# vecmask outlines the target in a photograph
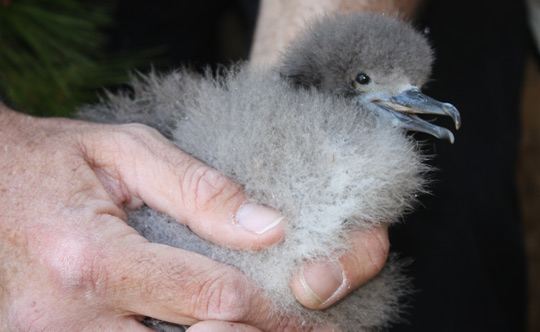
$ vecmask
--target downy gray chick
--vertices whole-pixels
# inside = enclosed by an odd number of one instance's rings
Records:
[[[449,114],[459,126],[459,114],[450,104],[440,103],[421,94],[418,88],[425,82],[430,72],[432,53],[424,37],[398,19],[370,14],[326,17],[313,24],[286,52],[280,65],[270,70],[252,68],[243,65],[232,68],[221,77],[201,76],[183,70],[160,76],[155,74],[133,81],[133,93],[110,96],[106,102],[82,110],[82,117],[107,122],[141,122],[156,127],[182,149],[217,169],[243,185],[251,200],[279,209],[287,218],[286,239],[280,244],[261,252],[242,252],[218,247],[199,238],[183,226],[145,207],[129,216],[130,224],[149,240],[198,252],[237,267],[258,283],[280,311],[297,316],[307,324],[331,322],[344,331],[368,331],[383,328],[400,316],[400,297],[409,290],[395,260],[390,261],[379,276],[336,305],[324,311],[309,311],[296,302],[289,288],[290,277],[303,262],[322,258],[334,259],[349,246],[345,237],[349,231],[397,221],[412,206],[418,193],[424,190],[427,168],[417,145],[405,132],[409,130],[426,132],[438,137],[453,140],[452,132],[419,119],[413,113]]]

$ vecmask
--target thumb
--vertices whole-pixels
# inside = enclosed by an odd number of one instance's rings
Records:
[[[215,170],[180,150],[155,130],[145,126],[136,124],[118,126],[104,125],[83,135],[81,143],[85,157],[105,184],[117,201],[119,195],[123,204],[141,200],[150,207],[167,214],[187,225],[200,236],[217,244],[237,249],[260,249],[280,241],[284,234],[283,218],[276,210],[249,202],[240,186]]]

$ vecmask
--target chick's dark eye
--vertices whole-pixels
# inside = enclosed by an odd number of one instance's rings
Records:
[[[362,72],[356,76],[355,81],[360,84],[365,85],[369,84],[371,80],[369,76],[366,74]]]

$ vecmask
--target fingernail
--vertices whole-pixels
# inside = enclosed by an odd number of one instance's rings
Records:
[[[336,300],[335,296],[343,286],[345,284],[345,280],[342,268],[338,263],[328,262],[322,263],[313,263],[306,266],[301,270],[300,281],[304,294],[303,300],[307,301],[310,307],[319,308]]]
[[[251,203],[248,203],[241,206],[237,211],[235,219],[237,223],[245,229],[256,234],[262,234],[278,226],[285,218],[275,210],[264,206]]]

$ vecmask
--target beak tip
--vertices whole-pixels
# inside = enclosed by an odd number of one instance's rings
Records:
[[[450,130],[444,129],[443,129],[442,133],[437,137],[441,139],[446,139],[450,144],[454,144],[455,140],[455,136],[454,135]]]
[[[457,108],[451,104],[449,103],[444,103],[443,106],[446,112],[444,112],[448,115],[453,119],[456,131],[457,130],[459,130],[461,126],[461,117],[459,112]]]
[[[426,133],[440,139],[446,140],[453,144],[455,140],[453,133],[447,129],[433,124],[421,119],[415,114],[435,114],[449,117],[453,120],[456,131],[461,128],[461,116],[457,108],[452,104],[438,101],[421,93],[420,89],[414,87],[403,91],[396,95],[382,97],[378,95],[372,100],[380,109],[391,113],[384,113],[393,115],[392,123],[397,126],[409,131],[413,131]]]

